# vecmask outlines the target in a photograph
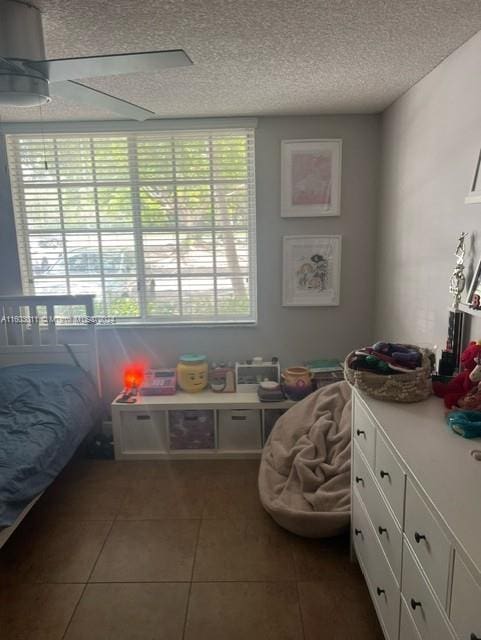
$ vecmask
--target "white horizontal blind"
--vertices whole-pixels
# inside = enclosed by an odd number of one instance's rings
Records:
[[[7,135],[7,146],[24,291],[30,294],[96,294],[96,313],[114,316],[120,320],[174,322],[253,321],[256,317],[255,206],[254,134],[252,129],[215,130],[206,131],[184,131],[77,134]]]

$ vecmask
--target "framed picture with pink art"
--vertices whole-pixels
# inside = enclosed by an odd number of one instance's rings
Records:
[[[311,139],[309,140],[283,140],[281,147],[281,217],[307,217],[340,216],[342,147],[342,139]]]

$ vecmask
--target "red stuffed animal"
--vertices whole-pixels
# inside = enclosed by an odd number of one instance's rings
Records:
[[[471,380],[470,375],[478,363],[478,359],[481,359],[481,342],[474,342],[473,340],[463,352],[461,356],[461,362],[462,370],[454,379],[447,383],[437,382],[433,382],[433,392],[439,397],[443,398],[445,406],[449,409],[457,406],[459,400],[473,389],[478,383]]]

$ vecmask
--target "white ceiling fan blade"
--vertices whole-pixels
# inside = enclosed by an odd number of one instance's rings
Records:
[[[83,104],[97,108],[106,109],[130,119],[142,121],[156,115],[155,113],[126,101],[73,81],[67,81],[65,82],[56,82],[49,85],[50,94],[61,97],[73,102]]]
[[[62,81],[133,73],[158,71],[168,68],[192,65],[192,61],[184,51],[178,50],[123,54],[38,61],[27,61],[26,65],[40,72],[52,82],[58,82]]]

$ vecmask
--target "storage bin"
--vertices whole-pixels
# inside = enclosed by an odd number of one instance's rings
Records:
[[[167,442],[165,424],[165,412],[158,412],[133,411],[122,413],[119,438],[120,444],[120,450],[122,454],[137,453],[162,453],[167,451]]]
[[[260,411],[256,410],[221,410],[218,415],[219,433],[219,449],[230,450],[256,450],[261,448],[261,418]]]
[[[174,410],[169,412],[169,445],[171,450],[211,449],[215,448],[215,416],[213,410]]]
[[[280,417],[284,414],[286,410],[280,409],[264,409],[263,412],[263,446],[268,438],[275,424]]]

